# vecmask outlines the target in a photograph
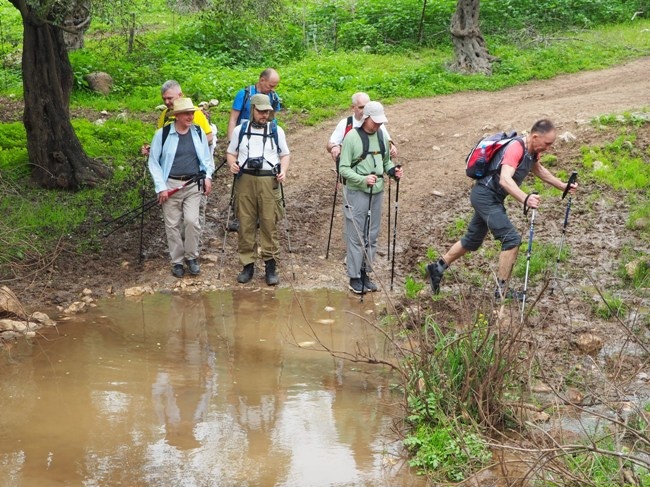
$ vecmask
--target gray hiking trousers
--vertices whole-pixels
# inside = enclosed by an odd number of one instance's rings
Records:
[[[366,263],[366,271],[371,272],[371,264],[375,256],[377,245],[377,239],[381,223],[383,192],[373,193],[372,199],[368,193],[344,187],[344,199],[345,235],[347,250],[346,264],[349,278],[361,278],[361,269],[364,256],[364,235],[369,208],[371,204],[370,211],[368,245],[366,249],[369,259]]]
[[[484,185],[477,183],[473,187],[470,194],[470,201],[474,210],[474,214],[471,220],[466,233],[461,239],[461,244],[466,250],[475,251],[481,246],[489,230],[497,241],[501,241],[501,251],[509,250],[519,246],[521,242],[521,236],[507,216],[503,201],[499,195]]]

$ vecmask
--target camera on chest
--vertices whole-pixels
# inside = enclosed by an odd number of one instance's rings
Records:
[[[249,169],[258,170],[262,169],[264,165],[264,161],[265,161],[264,157],[258,157],[256,158],[248,158],[246,162],[246,164]]]

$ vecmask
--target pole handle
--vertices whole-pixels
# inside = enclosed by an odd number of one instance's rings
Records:
[[[564,199],[568,193],[570,189],[572,184],[575,184],[577,180],[578,173],[577,171],[573,171],[569,179],[565,188],[561,199]]]

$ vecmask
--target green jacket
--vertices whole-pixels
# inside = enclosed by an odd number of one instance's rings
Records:
[[[340,174],[346,181],[346,186],[351,189],[362,191],[369,193],[371,187],[366,184],[365,177],[373,172],[379,177],[373,189],[373,194],[383,191],[384,187],[383,175],[393,168],[394,166],[390,158],[390,147],[388,139],[383,131],[378,131],[374,134],[368,134],[369,140],[369,153],[364,160],[357,163],[357,159],[361,156],[363,149],[362,141],[356,130],[351,130],[345,137],[343,141],[339,164],[339,170]],[[384,144],[386,152],[383,157],[379,152],[380,147],[379,145],[378,136],[384,137]],[[377,152],[377,154],[370,154],[373,152]]]

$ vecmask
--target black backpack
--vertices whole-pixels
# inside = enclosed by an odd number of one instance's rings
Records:
[[[359,136],[362,142],[362,153],[359,157],[352,161],[350,166],[352,169],[366,158],[370,154],[374,155],[381,154],[383,160],[386,153],[386,149],[384,141],[384,136],[383,132],[379,131],[377,133],[379,144],[379,151],[369,151],[369,138],[367,133],[360,127],[355,129]]]

